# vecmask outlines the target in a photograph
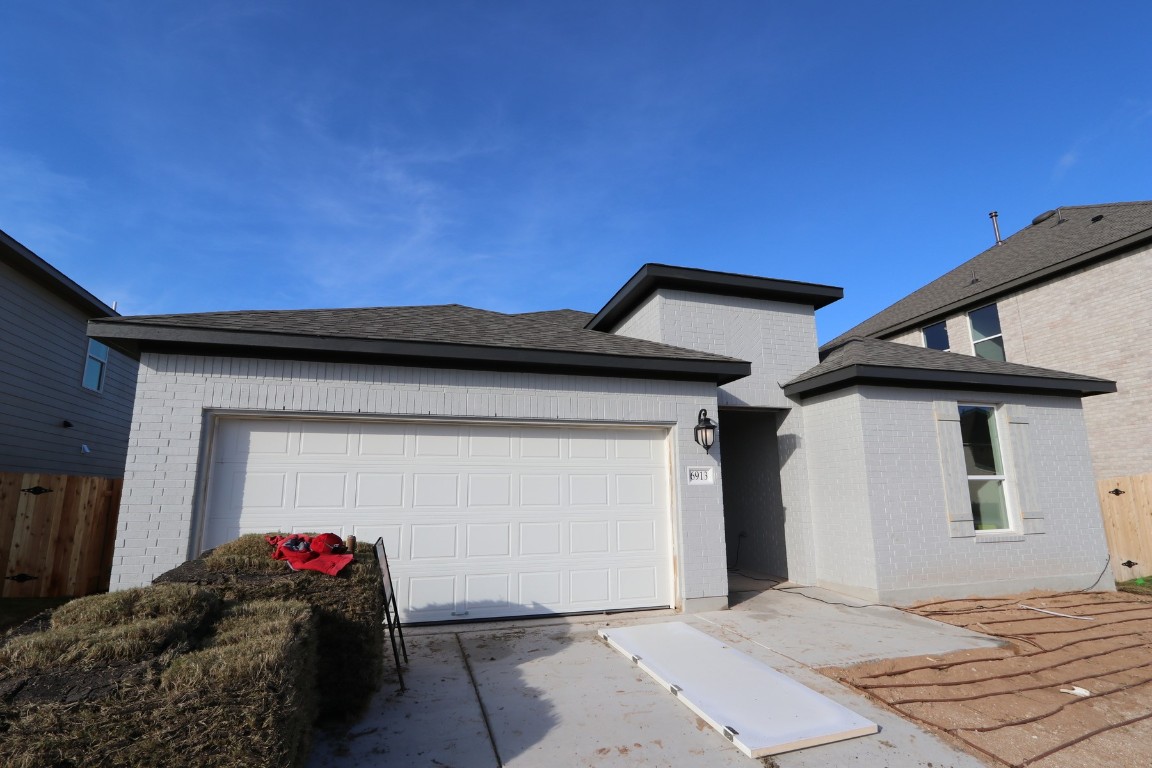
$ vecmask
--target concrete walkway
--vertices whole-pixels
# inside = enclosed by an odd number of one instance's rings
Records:
[[[629,615],[408,629],[407,693],[399,694],[393,679],[387,679],[360,722],[344,732],[318,735],[308,768],[329,768],[449,766],[456,768],[563,766],[674,766],[678,768],[749,768],[756,765],[672,696],[596,636],[597,628],[660,621],[685,621],[880,724],[879,734],[775,756],[780,768],[815,768],[824,766],[974,768],[985,764],[814,671],[813,667],[994,646],[993,639],[884,607],[859,607],[858,601],[818,589],[734,593],[732,610],[684,616],[665,611]]]

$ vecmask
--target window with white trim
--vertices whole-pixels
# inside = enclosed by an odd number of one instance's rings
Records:
[[[942,351],[950,351],[950,343],[946,323],[944,321],[926,326],[922,329],[924,348],[934,349]]]
[[[968,313],[974,352],[975,356],[990,360],[1001,361],[1006,360],[1001,327],[996,304],[991,304]]]
[[[88,348],[82,382],[84,388],[97,392],[102,392],[105,383],[108,361],[109,348],[97,340],[89,339]]]
[[[977,532],[1004,531],[1012,529],[1006,490],[1007,479],[1003,454],[999,437],[997,408],[987,405],[959,404],[960,425],[974,528]]]

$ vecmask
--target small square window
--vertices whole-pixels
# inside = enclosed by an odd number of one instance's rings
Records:
[[[91,338],[88,344],[88,348],[82,382],[83,387],[92,391],[101,392],[105,382],[108,360],[109,347]]]
[[[945,322],[940,322],[923,328],[923,335],[924,345],[926,348],[944,351],[950,351],[950,346],[948,332]]]

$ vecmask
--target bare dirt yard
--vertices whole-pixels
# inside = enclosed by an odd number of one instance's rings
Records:
[[[912,613],[1005,639],[1001,649],[965,651],[944,656],[891,659],[844,668],[829,668],[821,671],[869,695],[907,717],[943,733],[995,765],[1043,768],[1098,768],[1121,766],[1152,766],[1152,596],[1119,592],[1032,593],[1009,597],[953,600],[921,604],[909,609]]]

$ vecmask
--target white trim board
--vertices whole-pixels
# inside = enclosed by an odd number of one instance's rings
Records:
[[[607,643],[630,659],[750,757],[756,758],[876,733],[879,726],[736,649],[684,623],[676,622],[598,630]]]

